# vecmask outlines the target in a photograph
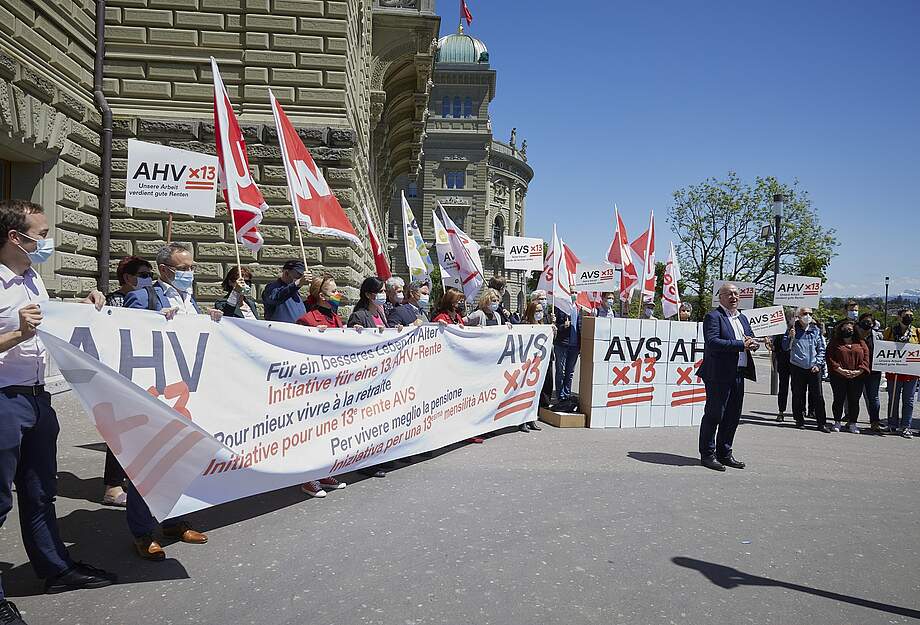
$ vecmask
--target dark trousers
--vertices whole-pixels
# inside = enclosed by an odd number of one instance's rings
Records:
[[[790,363],[777,358],[776,367],[778,378],[778,392],[777,399],[779,412],[786,412],[788,401],[788,397],[790,381]]]
[[[819,428],[826,425],[826,409],[822,389],[821,371],[813,373],[810,369],[804,369],[792,364],[790,368],[791,374],[792,400],[793,418],[798,423],[803,423],[805,418],[806,393],[809,408],[813,409],[815,418]]]
[[[865,400],[867,411],[869,415],[870,423],[880,423],[880,401],[879,392],[881,380],[881,372],[873,372],[864,377],[865,381],[863,389],[863,395]]]
[[[117,459],[108,447],[106,447],[106,455],[103,482],[106,487],[122,486],[127,477],[123,469]]]
[[[701,457],[715,456],[719,458],[729,458],[732,454],[732,444],[740,419],[744,393],[744,382],[743,371],[739,369],[733,381],[705,381],[706,399],[704,413],[700,425],[699,448]]]
[[[132,483],[129,480],[127,490],[126,513],[126,517],[129,529],[133,536],[137,538],[148,535],[152,535],[157,526],[157,521],[152,515],[146,503],[137,491]],[[179,518],[165,520],[162,524],[163,528],[176,527],[183,524],[183,519]]]
[[[51,405],[51,395],[46,392],[36,396],[0,391],[0,526],[12,508],[11,486],[15,483],[18,501],[22,540],[32,566],[38,578],[53,577],[71,568],[73,564],[60,537],[54,503],[56,492],[56,443],[59,431],[57,416]],[[4,595],[0,587],[0,599]]]
[[[561,401],[571,395],[571,386],[576,365],[580,351],[579,346],[570,346],[556,345],[554,350],[555,352],[555,383],[558,399]]]
[[[862,394],[865,382],[864,376],[852,379],[848,379],[831,374],[830,381],[833,393],[832,411],[835,421],[842,421],[844,405],[846,408],[846,419],[848,424],[856,424],[859,412],[859,401]]]

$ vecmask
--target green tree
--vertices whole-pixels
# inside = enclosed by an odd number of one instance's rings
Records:
[[[773,292],[774,245],[760,237],[762,226],[773,223],[772,196],[781,192],[785,197],[785,213],[781,229],[780,272],[797,274],[804,268],[822,270],[804,275],[823,275],[838,245],[834,230],[823,228],[807,193],[795,179],[791,185],[780,183],[775,177],[757,177],[751,184],[741,180],[735,172],[730,172],[725,180],[712,178],[675,191],[668,214],[684,281],[688,290],[686,300],[692,294],[698,298],[696,313],[699,319],[709,309],[713,282],[717,280],[734,280],[756,283],[761,294]]]

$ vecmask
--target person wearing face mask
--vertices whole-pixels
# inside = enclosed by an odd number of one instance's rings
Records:
[[[571,315],[556,306],[554,311],[556,334],[554,341],[555,363],[555,385],[557,393],[557,400],[559,404],[571,397],[571,385],[581,346],[582,312],[576,302],[578,294],[572,293],[570,298],[572,311]]]
[[[544,384],[541,393],[540,405],[543,407],[549,407],[553,393],[555,376],[554,372],[555,366],[555,361],[554,350],[550,350],[548,369]],[[547,293],[543,290],[539,289],[534,291],[529,295],[530,302],[538,305],[541,312],[541,318],[537,323],[553,325],[553,331],[555,336],[556,331],[547,302]]]
[[[859,315],[859,304],[854,300],[850,300],[845,304],[845,309],[846,319],[853,322],[854,324],[858,321]]]
[[[366,328],[382,330],[387,327],[387,319],[384,309],[387,299],[384,289],[385,283],[377,277],[368,277],[361,283],[359,299],[347,321],[347,326],[362,329]]]
[[[521,320],[521,324],[542,325],[545,323],[545,315],[544,306],[538,301],[531,301],[526,307]],[[548,407],[550,402],[552,387],[549,372],[542,388],[539,405],[542,407]],[[520,431],[535,430],[541,430],[536,420],[519,426]],[[552,330],[555,332],[555,325]]]
[[[389,328],[401,328],[407,326],[417,325],[421,323],[419,315],[419,308],[410,302],[414,301],[411,294],[407,297],[404,281],[397,277],[392,277],[386,281],[386,291],[387,301],[384,308]]]
[[[480,293],[477,309],[464,319],[465,326],[497,326],[503,323],[502,318],[499,313],[500,306],[500,298],[499,294],[496,290],[487,287]],[[509,328],[513,325],[506,323]]]
[[[768,347],[771,353],[778,379],[777,407],[778,411],[776,419],[779,423],[784,421],[788,404],[788,399],[791,373],[790,368],[790,356],[788,348],[783,348],[785,334],[779,334],[769,338]],[[788,311],[786,311],[787,332],[793,328],[794,321]]]
[[[683,302],[680,306],[678,312],[678,321],[686,322],[691,321],[692,313],[693,309],[692,305],[688,302]]]
[[[505,276],[497,275],[489,279],[487,287],[493,289],[498,295],[499,306],[496,311],[500,318],[503,324],[519,322],[519,315],[510,311],[503,305],[502,301],[505,295],[507,284],[507,280]]]
[[[654,315],[654,302],[650,302],[646,301],[648,302],[643,302],[643,306],[641,316],[642,319],[652,320],[656,320],[656,317]]]
[[[215,302],[215,308],[221,311],[226,316],[250,319],[259,319],[259,315],[255,300],[251,298],[252,288],[252,274],[248,268],[242,266],[242,274],[237,266],[233,266],[227,273],[221,284],[227,296]]]
[[[49,301],[49,296],[36,266],[50,258],[54,250],[54,239],[49,236],[49,225],[42,206],[23,200],[0,200],[0,417],[4,426],[0,429],[0,526],[13,507],[13,485],[15,483],[22,537],[26,553],[37,576],[43,578],[46,592],[59,592],[83,588],[99,588],[116,582],[115,576],[94,567],[72,560],[60,536],[54,502],[57,492],[57,439],[60,426],[48,392],[44,389],[44,374],[47,362],[45,347],[35,331],[43,321],[41,306]],[[6,599],[0,586],[0,613],[10,622],[21,622],[16,606]],[[95,290],[83,301],[101,309],[106,302],[103,294]]]
[[[602,294],[602,305],[597,308],[596,315],[598,317],[617,317],[616,309],[617,307],[617,298],[614,293],[606,292]]]
[[[405,300],[405,283],[403,279],[396,276],[392,276],[385,281],[385,287],[386,301],[384,305],[384,311],[388,318],[393,309],[403,304]]]
[[[826,358],[833,394],[832,408],[834,419],[833,431],[840,431],[843,412],[845,404],[847,421],[846,431],[859,434],[859,429],[856,425],[859,411],[859,399],[862,394],[866,377],[869,373],[870,356],[866,344],[856,336],[855,325],[852,320],[846,319],[835,326],[834,335],[827,347]]]
[[[429,281],[413,281],[409,284],[408,291],[407,304],[415,316],[415,324],[421,324],[429,321],[430,301],[430,291],[431,287]]]
[[[822,389],[822,370],[825,364],[826,343],[819,326],[814,322],[812,309],[803,307],[798,309],[795,322],[783,338],[782,349],[789,350],[793,417],[799,430],[804,428],[806,396],[807,392],[809,411],[813,408],[818,430],[827,433],[831,432],[826,423],[826,409]]]
[[[129,308],[158,311],[169,319],[179,315],[203,314],[193,295],[194,273],[196,267],[191,248],[185,244],[174,242],[162,247],[155,256],[160,278],[152,287],[140,288],[130,292],[125,298],[125,307]],[[129,481],[127,501],[127,522],[134,539],[135,552],[145,560],[160,562],[165,560],[165,551],[153,535],[158,523],[150,512],[146,503]],[[161,525],[163,535],[168,538],[174,538],[189,544],[204,544],[209,540],[205,534],[190,528],[183,518],[165,519]],[[207,314],[217,323],[224,315],[219,309],[210,309]]]
[[[438,323],[449,325],[464,325],[463,312],[465,309],[465,298],[463,292],[449,286],[443,294],[433,312],[432,321]]]
[[[889,403],[888,412],[888,427],[890,432],[896,432],[906,438],[912,438],[912,416],[920,377],[898,374],[886,374]],[[920,328],[913,327],[914,317],[913,312],[907,308],[902,308],[897,312],[898,322],[886,329],[884,335],[884,340],[916,344],[920,343]],[[900,416],[897,414],[900,403]]]
[[[871,371],[864,377],[865,381],[863,391],[863,395],[870,421],[870,429],[874,434],[882,435],[884,431],[880,423],[880,403],[879,392],[881,381],[881,372]],[[882,333],[875,329],[875,319],[872,313],[867,312],[860,315],[856,327],[856,336],[866,344],[870,359],[870,366],[875,340],[882,340]]]
[[[262,298],[266,320],[293,323],[307,311],[298,291],[304,286],[309,285],[312,279],[312,273],[307,269],[303,260],[293,259],[284,263],[280,277],[276,280],[266,285],[262,293]]]

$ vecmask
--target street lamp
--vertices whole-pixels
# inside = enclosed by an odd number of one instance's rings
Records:
[[[885,291],[884,314],[884,321],[881,327],[887,327],[888,319],[888,308],[889,286],[889,276],[885,276]]]
[[[780,269],[780,252],[781,230],[781,224],[784,214],[784,208],[785,198],[783,194],[779,193],[773,195],[773,203],[774,225],[773,229],[774,245],[774,293]],[[771,395],[778,395],[779,381],[776,366],[776,354],[771,360]]]

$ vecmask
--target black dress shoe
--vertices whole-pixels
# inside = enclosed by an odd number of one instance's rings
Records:
[[[804,429],[805,427],[804,421],[796,421],[796,423],[795,427],[798,429]]]
[[[726,470],[725,466],[714,457],[710,456],[708,457],[701,457],[701,465],[712,470],[719,471],[724,471]]]
[[[825,433],[831,433],[831,429],[826,425],[821,425],[823,426],[818,427],[818,431]]]
[[[536,421],[532,421],[527,424],[531,430],[539,431],[543,429],[538,425]]]
[[[386,472],[382,470],[375,467],[361,469],[357,472],[370,477],[381,478],[386,477]]]
[[[736,460],[733,456],[730,456],[726,458],[720,458],[719,460],[724,466],[739,469],[744,469],[746,465],[744,462]]]
[[[46,580],[45,589],[46,594],[53,594],[71,590],[97,588],[109,586],[117,581],[116,576],[103,570],[81,562],[76,562],[72,568],[57,576]]]
[[[0,624],[7,625],[26,625],[25,621],[21,618],[21,615],[15,604],[6,600],[0,600]]]

